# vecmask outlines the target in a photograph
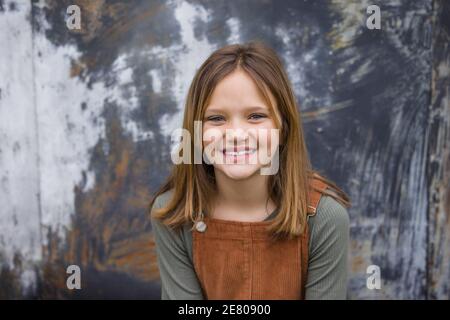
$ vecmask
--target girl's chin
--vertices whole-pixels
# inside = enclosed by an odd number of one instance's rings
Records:
[[[224,175],[231,179],[237,180],[241,180],[249,178],[251,176],[259,173],[260,166],[256,165],[241,165],[235,164],[233,165],[220,165],[217,169],[221,171],[223,175]]]

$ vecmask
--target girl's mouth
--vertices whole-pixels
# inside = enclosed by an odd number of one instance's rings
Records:
[[[233,151],[225,149],[223,151],[224,156],[227,157],[236,159],[240,157],[248,157],[253,154],[256,153],[257,149],[253,148],[245,148],[247,149],[242,149],[237,151]]]

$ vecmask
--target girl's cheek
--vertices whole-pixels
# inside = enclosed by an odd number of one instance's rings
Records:
[[[204,148],[211,145],[212,144],[214,145],[214,149],[221,150],[222,136],[222,131],[217,129],[218,128],[213,128],[208,133],[208,128],[204,128],[202,140]]]
[[[212,141],[212,137],[207,134],[208,130],[210,129],[209,126],[204,125],[202,128],[202,132],[203,134],[202,138],[203,144],[204,146],[209,145]]]
[[[272,150],[275,148],[279,141],[279,130],[278,130],[274,128],[264,128],[264,130],[262,130],[258,136],[258,145],[260,149],[266,150],[272,154],[275,150]]]

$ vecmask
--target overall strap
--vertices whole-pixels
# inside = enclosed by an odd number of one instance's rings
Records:
[[[322,192],[329,186],[326,183],[316,178],[312,178],[310,181],[310,190],[308,196],[308,211],[307,220],[305,228],[305,232],[301,236],[302,239],[301,244],[301,267],[302,277],[301,275],[302,282],[301,289],[302,287],[301,299],[305,299],[305,289],[307,278],[308,269],[309,251],[309,245],[310,231],[308,225],[308,220],[309,216],[313,216],[316,214],[318,205],[322,195]]]

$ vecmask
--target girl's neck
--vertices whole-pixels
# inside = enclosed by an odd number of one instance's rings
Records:
[[[228,177],[220,171],[216,171],[215,173],[217,189],[217,193],[214,200],[214,203],[217,208],[222,208],[217,212],[221,212],[220,216],[225,212],[231,212],[237,214],[245,212],[249,219],[254,220],[259,220],[272,212],[276,207],[274,202],[269,197],[268,186],[269,176],[265,175],[260,175],[258,171],[253,175],[245,179],[239,180],[235,180]]]

